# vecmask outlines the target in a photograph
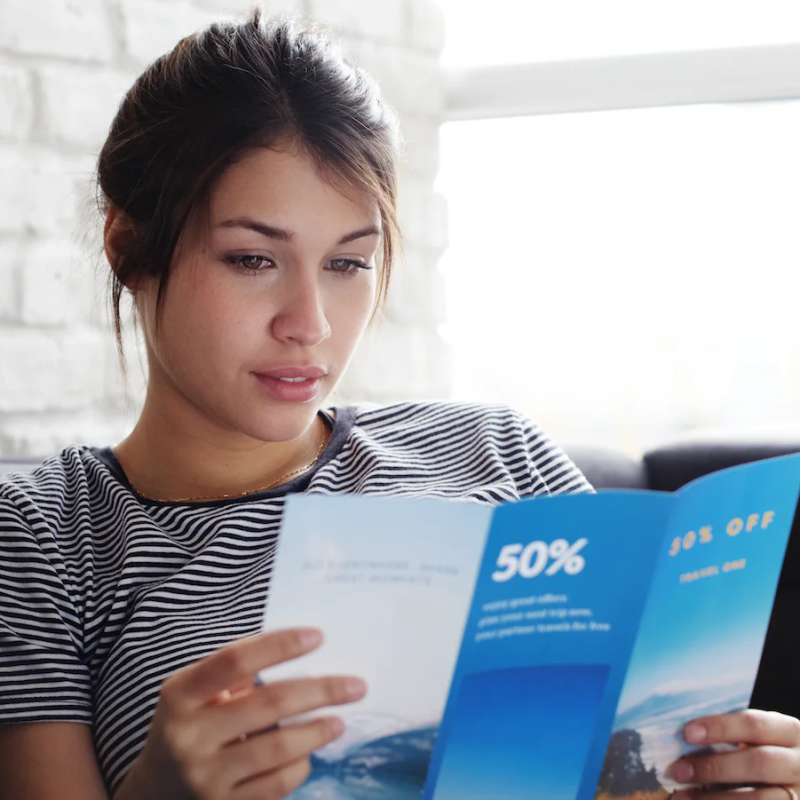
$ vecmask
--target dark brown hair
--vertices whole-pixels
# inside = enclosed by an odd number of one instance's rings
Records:
[[[384,299],[399,238],[397,223],[397,165],[398,133],[394,116],[381,100],[376,85],[365,72],[347,63],[326,36],[288,20],[265,20],[257,9],[245,22],[218,22],[181,40],[173,50],[151,63],[125,95],[100,154],[97,173],[99,207],[104,216],[112,203],[129,217],[134,227],[131,241],[112,266],[111,301],[117,343],[122,354],[120,304],[125,287],[144,275],[159,279],[158,306],[160,310],[175,251],[191,219],[203,206],[216,179],[250,148],[272,146],[288,140],[301,145],[317,163],[321,175],[358,187],[376,200],[382,221],[383,243],[377,305]]]

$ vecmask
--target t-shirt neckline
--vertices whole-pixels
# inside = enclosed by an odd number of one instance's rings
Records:
[[[90,453],[111,473],[113,477],[129,491],[141,505],[153,507],[184,507],[195,508],[214,507],[260,501],[284,497],[289,494],[306,491],[316,473],[338,456],[348,438],[355,423],[356,409],[352,406],[343,406],[329,410],[321,410],[317,413],[331,431],[330,439],[317,461],[310,469],[285,483],[271,489],[242,496],[203,501],[167,501],[151,499],[140,495],[131,484],[111,447],[97,448],[88,448]]]

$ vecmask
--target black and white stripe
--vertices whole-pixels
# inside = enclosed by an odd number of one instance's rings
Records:
[[[346,407],[327,418],[332,427],[331,441],[314,469],[280,488],[241,499],[190,504],[149,502],[135,495],[112,452],[72,446],[28,474],[0,479],[0,723],[68,720],[92,724],[98,760],[110,791],[114,792],[144,743],[161,683],[166,676],[232,640],[258,631],[265,602],[285,496],[292,492],[381,494],[471,499],[492,505],[526,496],[591,490],[581,474],[533,423],[508,408],[465,404],[411,403],[371,409]]]

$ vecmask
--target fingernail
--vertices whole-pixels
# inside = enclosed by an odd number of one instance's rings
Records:
[[[359,699],[365,695],[367,690],[366,684],[362,679],[354,677],[350,677],[345,680],[345,691],[348,698],[352,700]]]
[[[689,762],[681,761],[675,761],[670,767],[669,771],[672,778],[681,783],[688,783],[694,776],[694,768]]]
[[[344,732],[346,727],[344,721],[339,717],[330,717],[328,720],[332,737],[335,738],[339,738]]]
[[[301,647],[305,649],[311,649],[317,647],[322,643],[323,637],[322,632],[316,628],[304,628],[299,631],[299,636]]]
[[[704,725],[697,723],[690,723],[685,727],[684,735],[687,742],[697,744],[704,742],[707,737],[707,730]]]

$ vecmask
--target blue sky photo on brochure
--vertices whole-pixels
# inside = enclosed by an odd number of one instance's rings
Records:
[[[494,508],[470,502],[382,497],[295,495],[288,499],[265,617],[264,630],[315,624],[326,633],[319,651],[262,673],[261,680],[335,673],[360,674],[370,686],[366,699],[338,709],[348,727],[342,738],[313,755],[311,778],[290,796],[295,800],[518,800],[605,800],[612,797],[663,800],[672,788],[664,768],[684,751],[679,732],[691,717],[746,707],[751,694],[800,487],[800,456],[790,456],[731,469],[700,479],[677,493],[615,492],[524,500]]]

